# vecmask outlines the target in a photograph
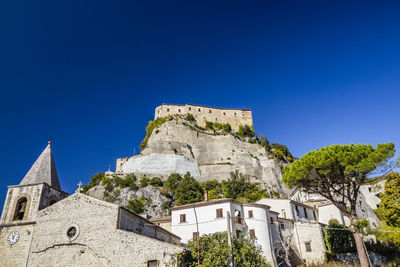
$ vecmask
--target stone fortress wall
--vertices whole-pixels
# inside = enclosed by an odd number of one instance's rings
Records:
[[[169,115],[182,115],[191,114],[195,117],[196,121],[199,126],[205,127],[205,122],[208,121],[222,123],[226,123],[230,124],[233,130],[238,130],[239,125],[246,125],[253,126],[252,114],[250,110],[242,109],[226,109],[203,106],[188,104],[183,105],[169,104],[162,104],[155,109],[155,119],[161,117],[165,117]]]

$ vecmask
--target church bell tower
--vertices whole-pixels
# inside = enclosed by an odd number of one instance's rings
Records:
[[[51,148],[51,140],[22,180],[19,185],[8,186],[8,190],[3,209],[0,221],[0,258],[6,261],[2,263],[6,266],[25,266],[28,258],[32,234],[34,228],[37,215],[39,210],[43,209],[66,197],[68,194],[60,189],[60,185]]]

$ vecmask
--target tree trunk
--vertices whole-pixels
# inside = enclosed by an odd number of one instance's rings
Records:
[[[354,236],[357,249],[358,257],[359,258],[361,267],[368,267],[369,265],[367,256],[366,252],[364,248],[362,237],[361,237],[359,232],[356,232],[353,234]]]

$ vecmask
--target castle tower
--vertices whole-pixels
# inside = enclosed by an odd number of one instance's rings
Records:
[[[22,180],[19,185],[8,186],[8,190],[0,221],[0,258],[7,260],[3,264],[11,266],[21,266],[26,264],[35,223],[36,218],[38,211],[51,205],[69,195],[60,189],[60,185],[51,148],[51,142],[49,141],[48,145],[40,155]]]

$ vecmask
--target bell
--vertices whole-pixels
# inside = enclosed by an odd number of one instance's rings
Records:
[[[26,203],[22,203],[20,208],[19,213],[24,213],[26,209]]]

